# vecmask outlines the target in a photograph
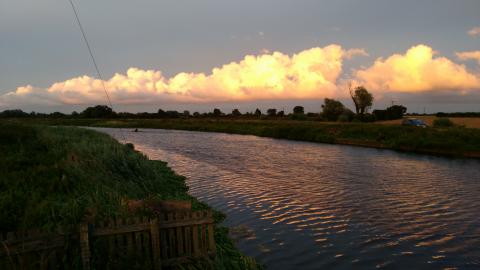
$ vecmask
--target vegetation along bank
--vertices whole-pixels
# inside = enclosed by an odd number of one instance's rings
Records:
[[[74,127],[67,127],[36,125],[3,120],[0,123],[0,197],[0,233],[37,228],[47,231],[55,230],[58,226],[68,228],[80,222],[86,217],[93,219],[103,219],[115,217],[129,217],[133,215],[149,215],[148,209],[132,213],[124,203],[133,200],[137,201],[184,200],[191,201],[193,210],[209,209],[209,207],[188,194],[188,188],[185,183],[185,178],[176,174],[163,162],[150,160],[142,154],[104,134],[95,131]],[[217,269],[256,269],[260,268],[254,260],[241,254],[227,236],[227,229],[219,225],[224,216],[221,212],[215,212],[217,253],[215,260],[205,265]],[[196,265],[191,269],[206,268],[204,263]]]

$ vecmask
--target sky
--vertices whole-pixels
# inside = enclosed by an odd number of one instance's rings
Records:
[[[238,107],[241,111],[272,108],[290,110],[296,105],[304,105],[307,111],[319,112],[324,98],[337,98],[352,108],[348,95],[348,85],[363,85],[375,95],[374,108],[382,109],[394,103],[406,105],[409,112],[466,111],[480,111],[480,0],[338,0],[334,1],[312,0],[172,0],[168,1],[74,0],[115,109],[119,111],[155,111],[159,108],[196,111],[210,111],[215,107],[228,111]],[[80,110],[91,105],[107,103],[101,82],[96,74],[68,0],[0,0],[0,110],[17,108],[43,112]]]

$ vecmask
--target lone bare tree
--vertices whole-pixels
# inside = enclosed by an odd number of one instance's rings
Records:
[[[354,88],[352,88],[352,84],[350,83],[349,82],[348,86],[350,94],[351,97],[355,106],[356,113],[359,114],[363,116],[368,110],[372,105],[374,99],[372,94],[368,92],[366,88],[362,86],[358,86]]]

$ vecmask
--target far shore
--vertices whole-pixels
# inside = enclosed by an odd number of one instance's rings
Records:
[[[9,120],[47,125],[65,125],[135,129],[138,128],[169,129],[254,135],[264,137],[323,143],[338,144],[394,150],[424,154],[466,158],[480,158],[480,118],[450,118],[456,126],[447,128],[435,128],[430,126],[436,116],[415,116],[424,120],[430,127],[425,128],[400,125],[401,120],[384,121],[372,123],[349,123],[289,120],[285,119],[234,119],[225,117],[213,118],[148,119],[87,119],[83,118],[69,119],[23,119]]]

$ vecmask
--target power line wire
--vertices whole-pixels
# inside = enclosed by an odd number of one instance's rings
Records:
[[[69,0],[76,19],[78,25],[83,37],[83,39],[86,45],[92,61],[96,71],[97,75],[98,76],[100,80],[110,108],[114,111],[114,108],[109,95],[106,87],[105,82],[98,66],[94,56],[93,52],[89,43],[85,32],[82,24],[79,18],[77,10],[73,2],[73,0]],[[126,142],[126,139],[123,133],[124,132],[121,132],[124,142]]]

